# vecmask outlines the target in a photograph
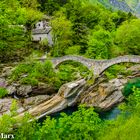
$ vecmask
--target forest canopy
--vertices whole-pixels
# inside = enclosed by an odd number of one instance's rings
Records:
[[[4,62],[11,60],[23,60],[27,56],[31,54],[35,50],[41,51],[44,50],[49,50],[51,56],[62,56],[68,54],[76,53],[78,55],[82,55],[86,57],[97,59],[107,59],[121,55],[128,54],[139,54],[139,21],[136,17],[129,13],[108,9],[98,2],[99,3],[94,3],[87,0],[63,1],[48,0],[44,1],[39,1],[35,0],[31,1],[22,0],[24,1],[16,0],[2,0],[0,3],[1,14],[0,17],[0,24],[1,28],[0,33],[1,34],[0,39],[0,61]],[[32,30],[37,22],[43,18],[43,15],[47,15],[51,17],[49,23],[52,28],[53,47],[49,47],[46,43],[44,48],[38,46],[38,45],[31,42],[31,38]],[[120,38],[124,34],[127,38]],[[134,37],[131,39],[132,35]],[[131,27],[136,26],[133,28]]]

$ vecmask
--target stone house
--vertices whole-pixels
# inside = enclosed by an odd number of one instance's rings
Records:
[[[44,39],[48,39],[48,42],[51,47],[53,44],[51,32],[51,28],[52,29],[49,25],[49,23],[45,20],[41,20],[43,21],[38,21],[40,22],[36,23],[35,27],[32,31],[32,41],[38,42],[43,40]]]

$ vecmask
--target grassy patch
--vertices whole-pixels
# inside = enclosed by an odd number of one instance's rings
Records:
[[[1,87],[0,88],[0,98],[2,98],[8,94],[8,92],[5,88]]]
[[[12,73],[9,80],[11,82],[15,82],[15,81],[21,84],[36,86],[41,82],[47,83],[49,85],[55,88],[55,89],[59,89],[61,85],[68,82],[73,81],[80,77],[85,77],[89,75],[89,70],[84,66],[78,63],[72,62],[67,62],[60,65],[57,71],[54,71],[52,63],[49,61],[44,62],[44,63],[37,61],[31,61],[31,62],[19,64]]]
[[[132,71],[126,69],[126,68],[128,64],[122,64],[120,65],[116,65],[112,66],[105,71],[105,75],[106,75],[108,79],[112,79],[118,77],[116,76],[121,75],[126,76],[131,75]]]
[[[34,86],[38,85],[39,82],[45,82],[50,83],[51,78],[55,76],[55,73],[53,69],[52,65],[50,61],[47,61],[43,63],[39,62],[33,62],[35,61],[27,63],[20,64],[16,67],[11,76],[10,79],[11,82],[15,81],[19,81],[19,83],[24,84],[32,84],[30,85]]]

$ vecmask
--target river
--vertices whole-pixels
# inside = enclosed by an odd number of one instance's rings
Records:
[[[99,113],[99,117],[103,120],[111,120],[116,118],[121,112],[118,108],[117,106],[108,111],[102,112]],[[72,113],[78,110],[78,107],[76,106],[72,107],[69,107],[65,109],[64,110],[50,115],[51,118],[59,119],[61,117],[61,113],[66,113],[68,115],[72,115]],[[38,120],[40,121],[38,122],[42,123],[46,118],[47,117],[44,117]]]

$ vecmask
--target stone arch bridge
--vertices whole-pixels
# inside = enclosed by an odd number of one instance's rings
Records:
[[[88,69],[92,70],[95,76],[99,76],[101,74],[107,69],[113,65],[125,62],[138,63],[140,63],[140,56],[134,55],[130,55],[120,56],[112,59],[106,60],[98,60],[85,58],[81,56],[68,56],[70,55],[67,56],[59,57],[51,59],[52,62],[54,67],[55,68],[61,64],[62,63],[66,61],[72,60],[73,61],[79,62],[86,66]]]

